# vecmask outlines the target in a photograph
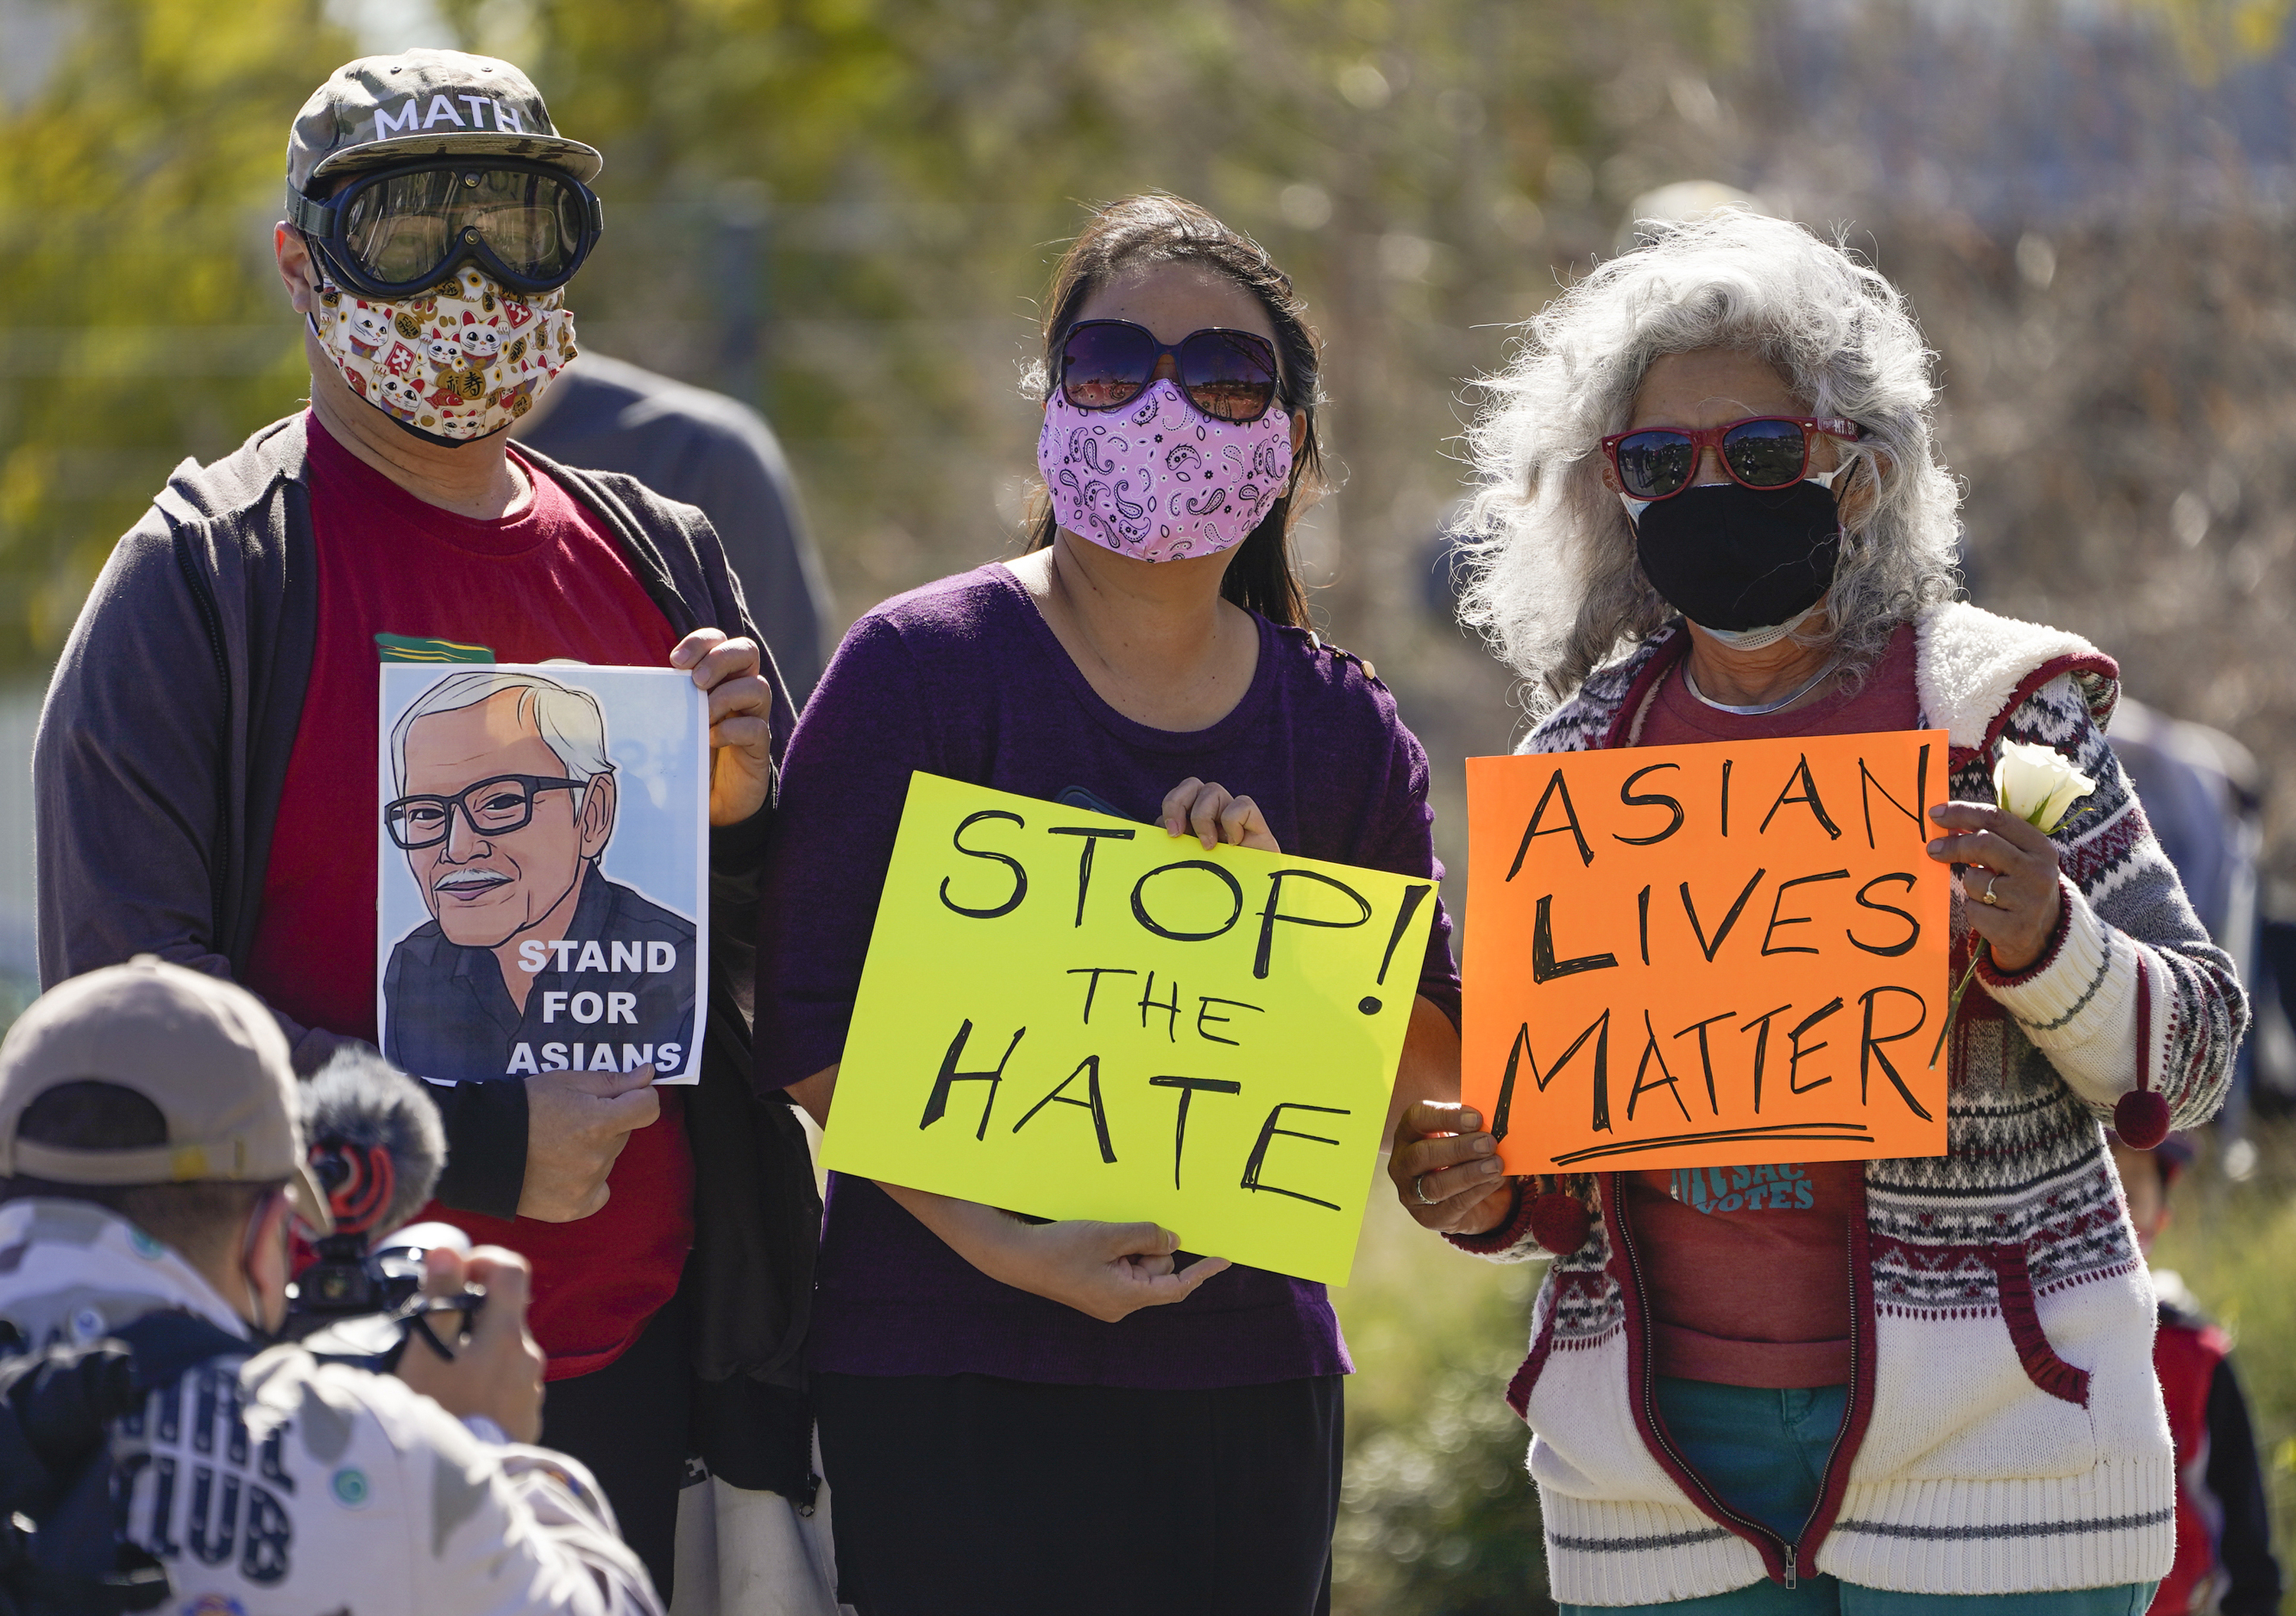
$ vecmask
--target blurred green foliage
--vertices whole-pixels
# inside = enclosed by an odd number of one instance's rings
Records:
[[[1608,209],[1594,177],[1616,144],[1598,97],[1629,55],[1653,69],[1731,32],[1734,0],[1188,0],[1154,6],[1071,0],[437,0],[454,42],[517,58],[542,85],[560,127],[605,150],[608,238],[570,298],[587,343],[760,402],[790,441],[849,610],[1004,544],[1032,436],[1016,383],[1029,353],[1030,300],[1085,201],[1156,184],[1194,197],[1267,239],[1300,282],[1332,345],[1330,434],[1349,484],[1328,537],[1366,556],[1335,579],[1331,612],[1350,622],[1401,584],[1376,558],[1431,531],[1455,475],[1439,445],[1457,428],[1456,384],[1497,357],[1496,322],[1520,318],[1553,290],[1555,265],[1606,241]],[[313,0],[21,0],[16,12],[55,18],[62,48],[42,73],[24,65],[0,131],[0,666],[52,656],[95,567],[177,457],[217,455],[299,396],[298,339],[267,263],[285,127],[311,86],[357,47]]]
[[[1360,1372],[1348,1385],[1348,1455],[1336,1546],[1335,1616],[1423,1612],[1452,1616],[1538,1616],[1550,1612],[1537,1499],[1525,1472],[1529,1433],[1501,1395],[1524,1355],[1530,1297],[1545,1265],[1496,1265],[1456,1251],[1418,1228],[1395,1202],[1383,1179],[1376,1184],[1352,1285],[1332,1294]]]
[[[2265,55],[2279,45],[2291,16],[2292,0],[2135,0],[2138,9],[2156,13],[2168,25],[2189,70],[2198,80],[2212,80],[2232,63]]]
[[[316,0],[87,0],[72,7],[44,80],[0,120],[0,666],[46,657],[68,631],[89,578],[177,459],[224,453],[298,394],[300,353],[266,262],[288,123],[312,86],[347,49],[346,37],[322,25]]]
[[[2252,1174],[2243,1182],[2230,1182],[2219,1171],[2219,1153],[2213,1142],[2205,1146],[2203,1160],[2176,1184],[2170,1197],[2170,1220],[2151,1253],[2155,1268],[2173,1270],[2182,1278],[2204,1313],[2226,1327],[2234,1342],[2234,1363],[2249,1404],[2272,1508],[2273,1538],[2290,1597],[2296,1597],[2296,1578],[2290,1575],[2291,1545],[2296,1545],[2296,1290],[2288,1281],[2296,1266],[2296,1140],[2276,1132],[2264,1137]]]

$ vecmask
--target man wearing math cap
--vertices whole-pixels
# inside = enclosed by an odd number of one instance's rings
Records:
[[[720,1481],[787,1493],[807,1487],[806,1414],[795,1370],[816,1216],[801,1132],[785,1107],[752,1100],[741,983],[750,969],[756,879],[790,708],[707,519],[624,477],[566,469],[508,437],[577,349],[567,285],[601,239],[600,153],[558,133],[535,86],[507,61],[420,49],[355,61],[332,73],[291,122],[275,261],[311,365],[309,404],[209,466],[182,465],[103,568],[58,665],[36,746],[41,968],[47,983],[144,951],[249,985],[267,1002],[305,1074],[345,1041],[375,1038],[379,659],[676,665],[709,693],[711,731],[711,1032],[696,1089],[654,1091],[643,1073],[545,1071],[437,1089],[450,1141],[440,1214],[532,1261],[535,1333],[550,1358],[546,1440],[591,1465],[665,1592],[689,1427]]]
[[[539,1357],[524,1330],[528,1265],[499,1248],[431,1254],[425,1286],[440,1298],[475,1285],[487,1298],[451,1358],[411,1341],[394,1375],[320,1363],[299,1346],[265,1347],[285,1315],[291,1223],[316,1234],[332,1228],[327,1198],[308,1164],[287,1043],[265,1005],[236,985],[145,956],[64,982],[30,1006],[0,1042],[0,1331],[32,1353],[125,1343],[149,1400],[111,1427],[121,1534],[168,1578],[171,1612],[418,1609],[431,1616],[552,1612],[572,1616],[655,1616],[660,1607],[581,1465],[530,1446],[542,1406]],[[0,1416],[16,1424],[12,1456],[53,1437],[63,1409],[27,1400],[21,1381]],[[145,1607],[87,1584],[43,1587],[24,1609],[90,1611]],[[23,1587],[21,1564],[0,1565],[0,1605]]]

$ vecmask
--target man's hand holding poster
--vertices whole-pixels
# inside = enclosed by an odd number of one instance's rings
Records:
[[[482,1081],[559,1070],[652,1072],[657,1081],[696,1081],[704,1011],[709,762],[706,698],[683,671],[565,664],[464,665],[385,664],[381,687],[378,990],[382,1049],[391,1061],[432,1081]]]
[[[1431,881],[1165,835],[1163,828],[916,773],[913,780],[874,926],[822,1157],[834,1170],[1054,1219],[1153,1220],[1177,1232],[1186,1249],[1308,1278],[1346,1283],[1414,998],[1435,896]]]
[[[1487,1118],[1511,1172],[1544,1173],[1934,1155],[1946,1151],[1946,1062],[1929,1063],[1948,994],[1949,869],[1925,857],[1929,806],[1945,796],[1948,741],[1943,731],[1909,731],[1469,759],[1470,878],[1464,980],[1463,1098]]]

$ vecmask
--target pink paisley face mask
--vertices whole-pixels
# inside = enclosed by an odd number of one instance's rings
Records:
[[[1158,380],[1132,404],[1105,412],[1077,409],[1056,389],[1046,407],[1037,455],[1059,526],[1118,553],[1157,562],[1213,553],[1238,544],[1265,517],[1285,489],[1292,461],[1290,415],[1274,404],[1258,420],[1240,424],[1211,419],[1194,408],[1172,380]]]

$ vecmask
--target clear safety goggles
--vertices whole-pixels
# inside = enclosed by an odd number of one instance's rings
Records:
[[[561,287],[576,273],[603,232],[603,206],[594,192],[562,169],[538,162],[491,158],[482,162],[450,163],[435,159],[361,173],[332,197],[317,200],[289,188],[287,213],[343,284],[363,296],[387,299],[416,293],[439,282],[466,261],[512,292],[531,296]]]

